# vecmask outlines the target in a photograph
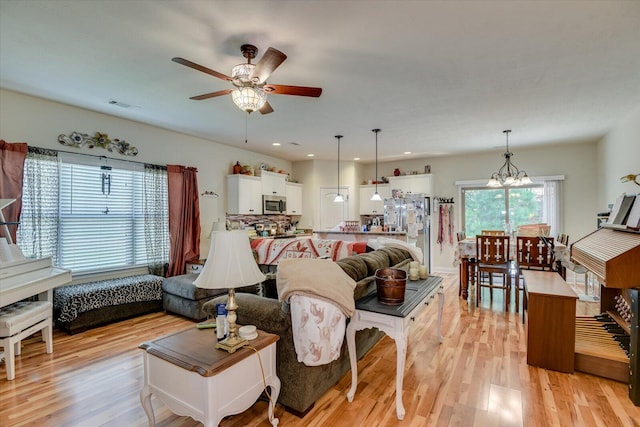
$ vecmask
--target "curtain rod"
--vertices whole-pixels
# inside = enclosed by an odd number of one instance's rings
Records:
[[[128,162],[136,164],[140,164],[159,168],[166,169],[166,165],[160,165],[149,163],[131,160],[125,159],[121,159],[109,157],[102,155],[96,155],[84,153],[73,152],[62,150],[52,149],[33,146],[28,145],[28,151],[37,150],[49,151],[59,153],[59,152],[71,154],[74,154],[99,158],[102,159],[107,159]]]

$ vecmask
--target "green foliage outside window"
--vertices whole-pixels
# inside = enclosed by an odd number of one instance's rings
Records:
[[[464,189],[463,193],[464,209],[464,229],[467,236],[474,236],[480,234],[482,230],[504,230],[509,223],[510,230],[516,230],[518,226],[523,225],[543,222],[543,202],[544,188],[540,185],[530,187],[502,188],[495,189],[491,188],[478,188]]]

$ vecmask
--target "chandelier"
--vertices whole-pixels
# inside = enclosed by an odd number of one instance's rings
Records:
[[[503,154],[505,161],[498,171],[493,173],[487,185],[489,187],[516,186],[527,185],[533,183],[524,170],[520,170],[511,162],[511,158],[514,154],[509,151],[508,142],[508,136],[511,130],[504,130],[503,132],[506,136],[506,152]]]

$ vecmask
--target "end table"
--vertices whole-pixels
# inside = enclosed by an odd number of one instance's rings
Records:
[[[217,340],[214,329],[198,329],[194,327],[189,329],[143,343],[138,347],[144,350],[144,386],[140,393],[140,400],[149,420],[149,426],[155,426],[155,418],[151,402],[151,394],[155,395],[176,414],[189,416],[209,427],[217,426],[223,417],[242,412],[254,404],[266,385],[270,387],[270,399],[268,413],[270,423],[275,426],[279,420],[273,416],[274,408],[279,394],[281,383],[276,374],[276,343],[279,337],[259,330],[257,339],[251,340],[250,344],[232,353],[213,348]],[[248,347],[254,347],[260,356],[253,349]]]

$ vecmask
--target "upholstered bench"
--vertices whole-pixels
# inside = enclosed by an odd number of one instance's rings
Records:
[[[59,287],[54,289],[54,315],[56,326],[70,333],[77,333],[91,328],[148,313],[162,310],[162,277],[149,274],[146,274]]]
[[[52,303],[48,301],[22,301],[4,307],[0,309],[0,346],[3,346],[7,380],[13,380],[15,377],[15,370],[14,357],[21,354],[21,341],[38,331],[42,331],[42,337],[45,344],[47,353],[52,353],[53,349],[52,338]]]
[[[227,294],[229,290],[223,289],[208,289],[196,287],[193,283],[198,277],[198,274],[185,274],[164,279],[162,284],[163,296],[163,310],[174,313],[199,321],[206,319],[207,315],[202,309],[203,304],[216,296]],[[246,287],[237,288],[235,292],[241,292],[257,294],[260,289],[260,284]]]

